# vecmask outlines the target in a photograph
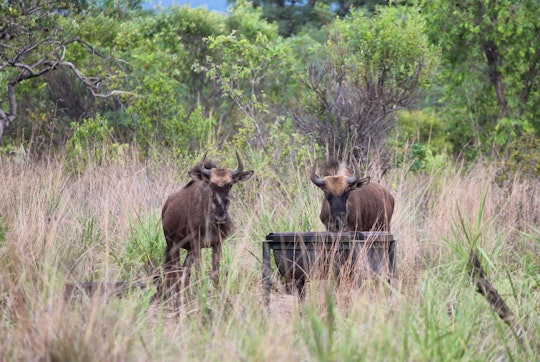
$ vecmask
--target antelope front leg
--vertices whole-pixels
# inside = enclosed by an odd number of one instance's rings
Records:
[[[193,255],[193,266],[195,270],[195,278],[197,282],[197,283],[201,284],[202,268],[202,253],[201,244],[199,240],[198,240],[194,243],[194,247],[192,251]]]
[[[193,250],[189,250],[187,253],[183,266],[182,283],[181,281],[182,288],[183,290],[187,290],[189,288],[191,275],[191,269],[194,263],[196,258],[195,254]]]
[[[211,278],[213,282],[215,287],[217,288],[219,284],[220,258],[221,260],[222,250],[222,245],[219,243],[212,245],[212,269]]]

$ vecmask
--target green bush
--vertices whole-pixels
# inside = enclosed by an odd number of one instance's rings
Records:
[[[397,128],[394,137],[390,139],[390,144],[396,149],[396,166],[401,167],[405,166],[411,171],[428,170],[437,169],[443,166],[447,157],[447,153],[451,146],[446,137],[445,128],[440,118],[436,117],[435,114],[419,110],[414,111],[402,111],[397,114]]]
[[[355,10],[350,15],[327,26],[328,35],[325,54],[314,53],[316,58],[308,59],[305,73],[300,76],[306,88],[306,93],[295,116],[298,126],[305,133],[311,135],[320,146],[333,145],[342,152],[348,149],[367,149],[380,148],[388,136],[388,131],[393,128],[395,119],[391,116],[396,110],[409,108],[417,101],[423,89],[429,87],[439,61],[438,48],[429,43],[426,35],[425,22],[416,9],[400,10],[389,8],[381,8],[374,17],[368,17],[362,12]]]
[[[133,220],[130,224],[130,233],[129,242],[126,249],[126,254],[124,258],[120,259],[120,263],[127,278],[130,279],[140,276],[141,266],[144,270],[143,276],[153,274],[163,263],[165,251],[165,242],[163,234],[161,230],[161,221],[158,214],[153,214],[137,220]]]
[[[526,121],[522,121],[514,119],[508,118],[502,118],[498,120],[498,121],[491,134],[490,139],[491,142],[495,147],[504,149],[509,145],[513,143],[524,134],[534,134],[534,129],[530,123]]]
[[[434,154],[444,154],[451,146],[446,138],[446,134],[444,125],[441,119],[437,117],[434,113],[428,111],[418,110],[412,111],[402,111],[397,114],[397,121],[398,131],[402,139],[414,139],[427,145]]]
[[[505,151],[503,159],[499,163],[499,170],[496,180],[500,185],[508,181],[512,182],[515,176],[534,179],[540,177],[540,137],[532,132],[525,132],[514,139],[508,146]]]
[[[95,116],[97,117],[87,119],[81,124],[72,123],[72,128],[74,129],[74,133],[67,143],[67,156],[70,166],[77,170],[80,170],[90,163],[102,164],[108,162],[115,162],[120,160],[129,146],[125,144],[116,143],[113,139],[112,129],[100,115]]]

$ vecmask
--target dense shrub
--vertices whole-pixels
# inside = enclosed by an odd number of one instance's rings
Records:
[[[307,90],[302,103],[295,115],[296,123],[305,133],[310,134],[321,147],[335,147],[337,155],[346,154],[350,150],[361,152],[371,148],[381,148],[395,120],[390,116],[393,112],[410,107],[417,101],[421,91],[427,86],[438,62],[437,48],[429,44],[425,31],[425,24],[422,18],[414,9],[405,13],[389,8],[380,10],[374,17],[369,18],[359,11],[354,11],[348,16],[335,22],[327,27],[328,37],[324,59],[312,59],[306,72],[301,78]]]
[[[511,141],[505,150],[501,161],[499,161],[499,170],[496,181],[500,183],[512,182],[515,177],[524,178],[536,179],[540,178],[540,137],[532,132],[525,132]]]
[[[123,154],[129,146],[114,141],[112,129],[99,114],[95,118],[87,119],[81,124],[72,123],[74,133],[67,145],[67,156],[69,164],[76,170],[80,170],[90,163],[102,164],[121,160]]]

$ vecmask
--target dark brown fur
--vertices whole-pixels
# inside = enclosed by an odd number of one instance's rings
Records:
[[[341,164],[335,159],[330,159],[321,167],[320,172],[323,177],[329,176],[333,176],[338,175],[338,172],[342,171],[346,171],[346,176],[352,176],[352,174],[349,169],[345,167]]]
[[[336,160],[329,160],[321,169],[322,179],[315,175],[315,167],[313,168],[312,179],[317,186],[322,189],[325,195],[322,206],[320,218],[328,231],[373,231],[377,230],[390,231],[390,224],[394,208],[394,197],[380,185],[370,182],[369,178],[358,179],[347,167]]]
[[[219,277],[219,267],[222,250],[222,242],[231,233],[233,225],[227,211],[229,200],[229,191],[236,182],[247,180],[253,175],[253,171],[242,172],[242,163],[237,153],[238,169],[234,171],[219,168],[213,163],[205,158],[188,172],[192,179],[182,188],[168,197],[162,209],[162,224],[167,246],[164,266],[165,272],[165,287],[178,289],[180,284],[187,286],[189,282],[191,265],[195,264],[198,269],[200,267],[201,249],[207,247],[212,248],[212,281],[217,285]],[[178,268],[181,249],[187,249],[187,255],[183,264],[183,276]]]

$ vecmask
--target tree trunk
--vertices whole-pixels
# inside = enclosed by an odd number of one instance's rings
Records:
[[[508,104],[506,98],[504,86],[502,73],[499,69],[502,63],[502,58],[499,52],[497,45],[491,41],[486,42],[482,43],[482,49],[486,57],[487,61],[488,69],[488,73],[490,80],[492,84],[495,88],[498,101],[500,109],[500,116],[501,118],[505,117],[508,113]]]
[[[17,85],[17,80],[8,82],[8,87],[9,110],[7,114],[4,110],[0,108],[0,144],[1,144],[3,137],[5,131],[16,118],[16,110],[15,87],[16,83]]]
[[[12,123],[15,118],[15,116],[10,114],[11,115],[6,114],[1,108],[0,110],[0,144],[2,143],[3,135],[8,126]]]
[[[508,112],[508,103],[507,103],[502,74],[500,70],[503,60],[498,47],[496,43],[481,36],[480,39],[481,48],[486,57],[487,63],[487,70],[490,81],[492,85],[495,89],[498,102],[500,109],[500,117],[502,118],[507,116]],[[498,22],[497,14],[490,14],[484,5],[480,5],[480,11],[479,15],[475,20],[475,25],[480,26],[484,17],[490,17],[490,23],[495,27]]]

